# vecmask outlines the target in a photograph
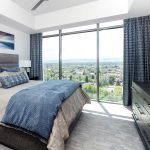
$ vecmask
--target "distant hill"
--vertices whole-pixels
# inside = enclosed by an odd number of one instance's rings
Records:
[[[63,63],[95,63],[96,61],[97,60],[91,59],[71,59],[73,60],[70,59],[68,60],[63,60]],[[106,59],[102,59],[101,58],[100,63],[103,62],[101,63],[105,62],[103,63],[108,62],[123,62],[122,58],[116,58],[118,59],[114,58],[116,59],[109,58],[111,59],[108,58]],[[43,62],[46,63],[58,63],[58,61],[57,60],[53,60],[51,61],[47,60]]]

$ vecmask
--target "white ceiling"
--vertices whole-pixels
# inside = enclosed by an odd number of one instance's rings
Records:
[[[38,0],[12,0],[12,1],[21,6],[21,7],[35,15],[43,14],[46,13],[55,11],[63,9],[70,7],[79,5],[95,1],[97,0],[52,0],[44,1],[35,11],[31,11],[31,7],[32,8],[40,1]]]
[[[31,33],[36,32],[40,32],[65,28],[91,24],[99,22],[104,22],[136,17],[150,15],[150,0],[52,0],[46,1],[35,11],[33,12],[29,10],[39,1],[37,0],[0,0],[0,23],[10,26],[12,26],[23,31]]]
[[[128,17],[132,18],[133,17],[137,17],[141,16],[150,15],[150,0],[132,0],[132,4],[129,11]]]

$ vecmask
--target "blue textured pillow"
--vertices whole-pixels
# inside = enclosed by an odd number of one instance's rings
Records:
[[[6,68],[8,67],[2,67],[1,70],[1,72],[7,71],[8,72],[16,72],[20,71],[20,68],[18,67]]]
[[[12,87],[12,85],[11,78],[8,76],[4,77],[0,77],[0,81],[2,85],[3,88],[8,88]]]
[[[21,74],[20,72],[20,75],[24,83],[25,83],[29,82],[29,78],[27,76],[23,71]]]
[[[14,86],[29,82],[28,78],[26,77],[25,73],[20,73],[20,74],[13,76],[0,77],[0,81],[2,85],[2,87],[6,89],[9,88],[13,87]]]

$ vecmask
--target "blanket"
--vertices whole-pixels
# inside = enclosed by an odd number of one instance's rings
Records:
[[[35,133],[43,138],[47,139],[48,141],[53,126],[54,120],[62,104],[75,90],[81,86],[82,85],[78,82],[65,80],[51,80],[49,81],[23,90],[12,96],[8,104],[4,115],[2,121],[2,123],[12,125],[21,129]]]

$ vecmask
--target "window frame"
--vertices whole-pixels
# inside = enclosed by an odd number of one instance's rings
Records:
[[[97,39],[96,43],[97,47],[96,54],[97,54],[96,63],[96,69],[97,75],[96,75],[97,91],[97,99],[95,100],[100,101],[99,98],[99,84],[100,86],[99,79],[99,64],[100,60],[99,58],[100,48],[100,44],[99,40],[100,41],[99,37],[100,31],[105,30],[109,30],[113,29],[124,28],[124,25],[117,25],[104,27],[100,27],[100,23],[95,24],[97,25],[97,27],[92,29],[83,30],[68,32],[63,33],[62,31],[64,30],[60,29],[59,30],[59,34],[46,35],[42,37],[45,38],[49,38],[58,36],[59,38],[59,78],[61,81],[62,77],[62,45],[63,41],[62,40],[62,36],[76,34],[80,34],[90,32],[97,32]]]

